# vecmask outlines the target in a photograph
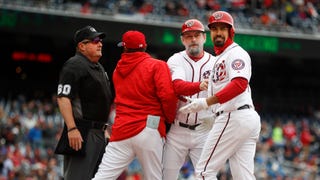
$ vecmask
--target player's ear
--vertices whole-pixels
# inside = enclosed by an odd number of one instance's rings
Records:
[[[205,43],[206,41],[206,37],[207,37],[205,32],[203,32],[204,40]]]
[[[235,32],[233,28],[230,28],[229,33],[230,38],[233,40],[234,38]]]
[[[182,35],[181,34],[180,39],[181,43],[184,45],[184,39]]]

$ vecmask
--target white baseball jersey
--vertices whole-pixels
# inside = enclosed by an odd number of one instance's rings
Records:
[[[256,148],[256,143],[258,139],[261,127],[259,114],[255,110],[254,111],[249,84],[247,88],[243,93],[222,104],[218,103],[216,107],[219,114],[216,114],[215,122],[207,138],[200,158],[195,169],[196,179],[201,180],[205,179],[216,180],[219,172],[228,159],[233,178],[239,180],[254,180],[254,159]],[[209,82],[209,86],[211,89],[209,95],[215,94],[225,87],[234,77],[243,77],[250,81],[251,73],[251,60],[247,52],[241,48],[238,44],[233,43],[225,49],[222,54],[217,56],[215,62]]]
[[[214,64],[214,57],[210,54],[204,51],[204,56],[196,62],[190,58],[187,54],[185,50],[178,53],[176,53],[168,59],[167,63],[170,69],[172,76],[172,80],[180,79],[184,81],[193,82],[200,82],[206,79],[209,79],[212,68]],[[196,118],[201,118],[209,115],[207,114],[213,111],[209,109],[210,110],[204,110],[197,113],[193,113],[188,115],[177,111],[176,120],[174,121],[180,121],[184,123],[193,125],[201,122]],[[189,97],[193,98],[204,98],[208,97],[208,91],[202,91]],[[179,100],[178,109],[186,105],[188,103]]]
[[[167,135],[167,137],[164,149],[163,164],[163,180],[173,180],[178,178],[179,171],[188,155],[195,166],[199,159],[206,139],[212,126],[214,115],[212,111],[212,106],[206,110],[201,111],[197,113],[193,113],[185,114],[178,112],[176,116],[175,121]],[[214,62],[214,57],[210,54],[204,51],[204,56],[196,62],[188,57],[186,51],[182,51],[171,56],[167,62],[171,72],[173,81],[179,79],[184,81],[193,82],[200,82],[209,78]],[[208,91],[200,91],[200,92],[188,97],[195,98],[206,98],[208,95]],[[178,101],[178,109],[189,102]],[[185,126],[196,126],[196,128],[189,128]]]
[[[251,72],[251,59],[247,52],[240,47],[237,43],[233,43],[226,49],[225,49],[223,53],[216,57],[216,60],[211,74],[209,83],[213,83],[209,87],[211,88],[210,93],[214,94],[218,92],[222,89],[234,78],[238,77],[242,77],[246,79],[250,82]],[[246,104],[253,107],[253,103],[251,97],[251,90],[249,84],[247,89],[242,93],[229,101],[218,105],[216,112],[222,111],[227,112],[233,111],[237,109],[237,108]]]

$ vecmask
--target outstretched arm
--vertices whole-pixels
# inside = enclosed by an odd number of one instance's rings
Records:
[[[228,101],[242,93],[247,88],[248,82],[245,78],[243,78],[239,77],[234,79],[226,86],[220,91],[218,92],[214,95],[207,98],[201,98],[195,99],[189,104],[179,109],[179,111],[183,112],[184,113],[197,112],[206,108],[211,105],[218,103],[224,103]]]

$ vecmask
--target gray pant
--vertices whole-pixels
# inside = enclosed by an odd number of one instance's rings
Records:
[[[64,180],[91,180],[96,172],[99,165],[104,152],[105,151],[106,141],[103,130],[91,129],[88,133],[86,148],[86,156],[84,157],[70,156],[64,156]]]

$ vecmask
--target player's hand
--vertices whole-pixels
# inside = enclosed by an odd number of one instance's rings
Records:
[[[75,150],[77,151],[81,149],[82,148],[82,144],[83,140],[81,135],[79,131],[80,130],[75,129],[77,130],[75,130],[68,132],[69,146]]]
[[[195,99],[190,99],[191,103],[186,105],[186,106],[181,107],[179,110],[179,112],[185,113],[185,114],[189,113],[193,113],[198,112],[201,110],[208,108],[208,105],[206,101],[206,98],[199,98]]]
[[[201,91],[209,89],[208,88],[208,79],[203,80],[200,84],[199,87]]]

